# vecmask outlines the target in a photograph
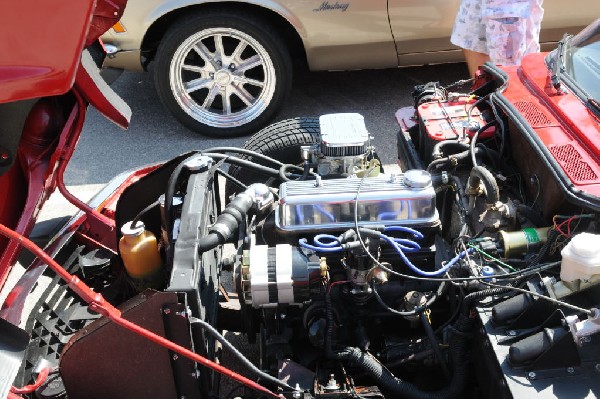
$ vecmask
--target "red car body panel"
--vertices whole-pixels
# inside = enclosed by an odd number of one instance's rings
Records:
[[[576,190],[600,198],[600,135],[600,124],[595,115],[591,113],[582,100],[565,87],[560,93],[552,85],[550,79],[551,75],[544,61],[546,54],[531,54],[524,59],[521,67],[504,68],[509,77],[509,83],[504,95],[526,119],[570,180]]]
[[[83,48],[95,2],[90,0],[84,1],[54,0],[50,1],[23,0],[16,2],[6,2],[1,6],[0,21],[3,31],[2,40],[0,40],[0,84],[2,88],[0,92],[0,102],[15,101],[46,96],[63,94],[72,87],[79,62],[80,55]]]
[[[123,126],[127,125],[126,119],[116,110],[112,108],[110,102],[82,64],[82,50],[94,42],[121,17],[126,0],[75,1],[59,0],[46,1],[24,0],[19,2],[4,2],[0,4],[0,24],[3,28],[3,36],[0,44],[0,104],[29,100],[34,102],[24,124],[10,169],[0,177],[0,223],[26,236],[30,233],[43,203],[62,181],[62,174],[73,152],[81,132],[89,98],[95,98],[101,111]],[[2,237],[0,241],[0,289],[3,285],[20,252],[20,246]],[[10,151],[0,148],[0,159],[10,157]]]

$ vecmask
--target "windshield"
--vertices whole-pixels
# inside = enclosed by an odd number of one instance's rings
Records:
[[[560,60],[561,45],[550,54],[547,60],[549,65],[554,70],[558,64],[564,62],[560,72],[566,75],[566,79],[571,80],[590,97],[597,101],[600,100],[600,19],[598,19],[575,36],[564,39],[564,59]]]

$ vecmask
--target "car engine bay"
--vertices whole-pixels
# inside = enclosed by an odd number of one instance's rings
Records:
[[[81,223],[56,260],[72,277],[55,275],[25,324],[32,337],[14,385],[40,384],[16,393],[38,398],[174,397],[185,398],[281,397],[310,399],[357,398],[554,398],[573,392],[582,397],[600,394],[600,314],[599,203],[575,190],[565,192],[556,172],[527,137],[523,122],[515,115],[523,109],[502,97],[507,78],[497,67],[487,65],[471,90],[461,94],[434,82],[414,87],[414,105],[398,111],[398,171],[387,172],[376,154],[377,144],[359,114],[332,114],[279,122],[258,133],[241,149],[224,147],[191,152],[150,168],[119,192],[118,202],[105,204],[105,213],[114,218],[116,228],[109,234],[95,223]],[[256,365],[222,331],[237,332],[260,349]],[[221,364],[222,352],[231,352],[244,378]],[[228,394],[219,393],[220,374],[241,383]],[[592,180],[583,160],[578,160],[581,180]],[[80,281],[102,295],[104,302],[82,288]],[[537,119],[557,117],[536,107]],[[139,332],[141,327],[179,347]],[[572,160],[579,156],[573,152],[560,155]]]

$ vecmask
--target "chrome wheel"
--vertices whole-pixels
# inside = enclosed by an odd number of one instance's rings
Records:
[[[272,101],[276,86],[276,71],[272,60],[266,49],[253,37],[239,30],[231,28],[207,28],[192,35],[182,42],[175,51],[169,67],[169,84],[173,95],[180,108],[191,117],[202,124],[217,128],[226,128],[244,125],[254,120],[262,114]]]

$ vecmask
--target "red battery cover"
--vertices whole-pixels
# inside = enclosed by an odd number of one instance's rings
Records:
[[[452,102],[448,101],[435,101],[424,103],[418,106],[418,114],[422,124],[427,134],[432,140],[437,141],[449,140],[463,138],[465,134],[469,137],[473,137],[479,127],[484,126],[486,123],[477,107],[473,107],[470,120],[472,126],[477,126],[472,130],[469,129],[469,120],[467,112],[475,101],[466,96],[459,96],[457,100]],[[492,137],[495,132],[495,127],[492,126],[480,133],[478,139],[484,139]]]

